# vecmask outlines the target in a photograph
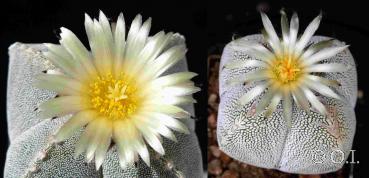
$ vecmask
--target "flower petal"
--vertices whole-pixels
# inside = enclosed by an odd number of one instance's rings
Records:
[[[181,119],[182,118],[190,118],[191,116],[191,114],[185,110],[177,106],[165,104],[160,104],[162,105],[154,104],[156,105],[151,105],[145,106],[141,109],[143,110],[151,112],[157,112],[166,114],[172,117]]]
[[[323,64],[318,64],[310,66],[305,69],[306,72],[344,72],[348,70],[348,67],[343,64],[339,63],[327,63]]]
[[[296,42],[299,26],[299,21],[298,16],[296,12],[294,12],[291,19],[290,25],[290,29],[289,44],[289,50],[291,55],[293,51],[291,50],[294,50]]]
[[[76,145],[75,151],[74,155],[75,159],[80,155],[90,146],[90,142],[91,142],[95,134],[96,130],[96,129],[98,126],[98,121],[99,120],[95,119],[89,123],[86,128],[83,132],[79,139],[77,144]]]
[[[246,94],[241,97],[240,102],[241,105],[244,105],[248,103],[263,92],[268,86],[268,85],[264,83],[265,84],[261,84],[254,87],[253,89],[249,90]]]
[[[113,63],[115,67],[114,69],[115,75],[119,75],[121,71],[124,59],[125,45],[126,44],[125,40],[126,30],[124,18],[123,13],[120,13],[117,21],[114,33],[115,55],[115,60]]]
[[[78,79],[81,79],[80,75],[74,69],[74,65],[75,65],[73,60],[70,60],[73,58],[69,54],[63,47],[59,45],[49,44],[44,44],[48,49],[49,51],[43,53],[44,56],[54,65],[58,68],[62,70],[64,74]]]
[[[111,122],[107,120],[105,119],[107,118],[97,118],[96,121],[97,126],[95,127],[94,134],[90,139],[88,145],[86,152],[86,158],[88,163],[91,162],[94,157],[94,156],[99,145],[103,140],[104,134],[104,132],[106,132],[112,128]]]
[[[302,64],[302,65],[309,66],[313,64],[321,61],[325,59],[327,59],[334,56],[347,48],[350,45],[347,45],[338,47],[325,48],[319,51],[307,58],[304,58]]]
[[[234,41],[230,44],[234,50],[236,50],[244,52],[252,56],[269,64],[271,64],[270,61],[270,60],[275,58],[273,53],[263,45],[259,43],[251,42],[247,40],[245,40],[241,38],[241,39],[236,40]]]
[[[338,86],[341,84],[336,80],[332,80],[324,78],[319,76],[313,75],[307,75],[307,78],[316,82],[318,82],[328,86]]]
[[[48,118],[56,116],[62,116],[80,111],[84,109],[88,109],[89,108],[84,102],[83,98],[79,96],[62,96],[60,97],[54,98],[47,101],[43,103],[39,106],[39,108],[42,112],[41,113],[41,118]]]
[[[137,125],[141,125],[142,128],[143,126],[145,130],[150,130],[151,132],[156,134],[157,133],[173,141],[177,142],[177,140],[175,136],[172,131],[165,126],[162,122],[158,122],[157,120],[150,119],[152,118],[148,116],[135,116],[135,124]]]
[[[193,96],[175,96],[163,95],[165,96],[161,96],[160,99],[158,98],[154,98],[153,100],[162,100],[160,101],[152,101],[152,103],[160,104],[177,105],[191,104],[196,103],[196,100],[191,97]]]
[[[333,98],[340,100],[342,99],[331,89],[327,86],[318,82],[314,81],[315,80],[310,80],[308,77],[304,82],[304,84],[308,87],[325,96]]]
[[[308,26],[305,30],[303,34],[300,38],[298,42],[296,43],[295,50],[295,55],[299,56],[310,40],[311,38],[314,34],[318,28],[321,20],[322,18],[322,14],[320,13]]]
[[[96,31],[95,24],[87,13],[85,13],[85,21],[84,23],[86,32],[88,39],[89,45],[91,49],[93,56],[92,58],[94,58],[95,65],[99,65],[99,62],[101,62],[96,60],[101,59],[101,53],[98,52],[103,49],[100,49],[99,39],[101,34],[98,34]]]
[[[122,139],[117,139],[116,135],[114,134],[112,135],[116,136],[114,138],[115,143],[117,147],[118,157],[119,157],[119,161],[121,168],[125,169],[128,165],[129,164],[126,159],[125,154],[126,156],[125,151],[130,152],[130,149],[125,147],[124,140]]]
[[[270,40],[270,39],[266,31],[264,30],[266,29],[261,29],[261,33],[264,39],[263,41],[268,42],[269,44]]]
[[[159,138],[159,136],[149,129],[147,129],[147,126],[137,123],[139,124],[135,124],[136,126],[140,131],[140,132],[143,136],[147,143],[157,152],[162,155],[166,154],[165,153],[164,149]]]
[[[283,40],[285,46],[288,46],[289,36],[289,28],[288,19],[286,14],[284,10],[283,9],[280,11],[281,15],[281,28],[282,32]]]
[[[114,56],[113,51],[114,49],[113,44],[113,37],[109,21],[103,13],[104,12],[100,11],[99,18],[99,22],[96,20],[92,21],[90,17],[86,14],[85,15],[85,26],[91,49],[95,59],[95,62],[96,66],[100,72],[101,73],[105,73],[110,70],[113,61],[112,56]]]
[[[270,103],[270,102],[274,96],[276,92],[276,91],[270,88],[266,92],[262,97],[262,98],[257,105],[255,113],[255,116],[257,116],[263,112],[267,107]]]
[[[140,136],[137,131],[133,124],[133,121],[129,121],[128,119],[124,121],[120,120],[116,120],[113,124],[113,134],[114,140],[116,143],[118,147],[119,155],[121,156],[121,160],[125,161],[121,162],[121,166],[132,165],[134,161],[135,154],[134,145],[137,140],[138,136],[139,138]],[[124,163],[127,165],[122,165],[122,163]]]
[[[138,141],[135,147],[136,149],[136,150],[142,159],[146,164],[146,165],[150,167],[150,157],[148,149],[145,142],[144,142],[142,137],[138,137],[140,138],[136,141]]]
[[[138,15],[132,23],[130,31],[129,31],[127,40],[126,45],[125,58],[130,61],[132,62],[132,60],[137,59],[138,56],[145,44],[148,37],[149,32],[151,27],[151,18],[150,18],[144,22],[141,28],[136,32],[134,31],[131,33],[132,26],[134,26],[134,28],[137,28],[133,25],[139,24],[139,23],[141,20],[141,16]],[[134,64],[132,63],[127,63],[130,64]]]
[[[94,20],[94,37],[96,49],[92,50],[94,56],[96,67],[100,73],[101,74],[105,74],[110,72],[112,68],[112,59],[113,53],[111,44],[109,44],[109,35],[105,34],[106,33],[100,23],[96,20]],[[111,36],[111,31],[110,34]]]
[[[278,105],[282,98],[282,95],[280,93],[276,93],[273,97],[270,103],[270,104],[267,109],[265,113],[265,117],[268,118],[271,116],[276,109]]]
[[[175,142],[177,142],[178,141],[173,132],[165,126],[161,124],[159,126],[155,128],[155,132],[156,131],[161,135]]]
[[[249,72],[243,76],[232,79],[227,81],[227,85],[233,86],[234,85],[242,83],[254,82],[264,80],[268,78],[268,76],[265,70],[254,70],[256,71]]]
[[[84,126],[94,119],[97,115],[95,111],[91,110],[85,110],[79,112],[70,118],[57,132],[54,139],[55,139],[56,142],[60,142],[65,140],[73,135],[75,131],[76,131]]]
[[[158,43],[156,47],[157,49],[152,56],[150,61],[152,61],[156,59],[159,55],[160,54],[168,47],[168,45],[171,41],[173,37],[173,33],[171,32],[170,32],[166,34],[160,43]]]
[[[96,34],[95,36],[94,24],[90,16],[86,13],[85,14],[85,19],[84,24],[85,28],[89,43],[91,50],[93,51],[97,50],[96,49],[95,43],[96,44],[95,40]]]
[[[299,107],[305,111],[306,112],[308,112],[310,108],[310,105],[306,97],[303,92],[300,88],[295,89],[297,90],[292,91],[292,94],[293,98]]]
[[[187,50],[185,45],[177,45],[172,47],[163,53],[151,63],[149,63],[147,64],[147,68],[150,70],[151,67],[151,72],[147,72],[147,76],[148,75],[155,78],[159,76],[175,64],[185,57],[185,54]]]
[[[188,82],[190,83],[184,83],[171,86],[168,86],[163,88],[158,92],[162,92],[166,94],[166,95],[177,96],[181,96],[190,95],[197,92],[201,90],[200,88],[194,86],[192,82]]]
[[[276,54],[278,55],[282,53],[281,48],[281,46],[279,38],[275,31],[275,30],[271,22],[265,13],[261,12],[262,21],[264,26],[265,31],[266,31],[268,36],[270,40],[270,44]]]
[[[78,95],[82,93],[83,93],[83,84],[79,82],[79,81],[72,78],[67,77],[63,75],[42,74],[36,76],[36,79],[33,85],[38,88],[43,89],[51,90],[63,95],[65,94],[70,95]]]
[[[110,121],[108,121],[104,122],[108,125],[103,126],[106,127],[101,129],[103,129],[101,135],[98,146],[95,153],[95,162],[96,170],[98,170],[102,164],[105,158],[105,156],[110,146],[111,142],[112,133],[113,127]]]
[[[299,59],[305,59],[309,58],[309,57],[317,52],[319,52],[319,51],[328,47],[331,47],[333,45],[334,39],[330,39],[328,40],[320,41],[320,42],[313,44],[305,51]]]
[[[104,32],[104,37],[109,45],[109,49],[114,49],[113,46],[113,36],[111,27],[109,22],[107,18],[104,13],[100,10],[99,15],[99,23],[100,23],[102,28]]]
[[[312,105],[312,107],[316,109],[320,114],[325,115],[326,115],[326,109],[325,107],[314,94],[314,93],[307,88],[306,87],[302,87],[302,89],[306,97]]]
[[[237,61],[233,61],[226,64],[225,65],[224,67],[228,69],[243,68],[248,68],[259,67],[263,67],[263,68],[267,67],[267,64],[265,62],[258,60],[235,60]]]
[[[197,74],[192,72],[180,72],[176,73],[170,74],[154,79],[150,84],[156,87],[161,86],[159,87],[165,86],[169,86],[174,85],[180,83],[186,82],[196,76],[197,76]]]
[[[148,41],[140,52],[137,58],[138,58],[135,64],[134,69],[135,67],[134,71],[141,69],[142,66],[150,60],[156,58],[155,54],[159,54],[161,51],[160,47],[161,43],[163,43],[166,38],[164,31],[162,31],[149,38]]]
[[[285,93],[283,97],[283,110],[284,118],[286,121],[288,128],[291,128],[292,124],[292,104],[291,97],[290,93]]]
[[[61,37],[60,44],[71,54],[73,58],[76,62],[74,67],[80,70],[85,69],[85,70],[89,75],[96,76],[96,70],[92,62],[91,57],[89,52],[80,41],[73,32],[63,27],[62,26],[60,35]]]
[[[131,46],[135,44],[135,39],[141,27],[142,21],[142,17],[139,13],[134,19],[131,24],[127,37],[126,45],[125,58],[127,60],[132,60],[129,55],[131,55],[130,52],[126,51],[128,50],[128,46]],[[133,47],[129,47],[130,49]]]
[[[149,117],[153,118],[152,119],[157,121],[157,122],[161,123],[170,128],[177,131],[183,133],[188,134],[190,133],[186,125],[185,125],[181,122],[180,121],[169,116],[161,113],[150,113],[146,116]]]
[[[72,62],[76,62],[72,60],[72,56],[69,53],[63,46],[55,44],[48,43],[44,43],[45,46],[47,47],[48,51],[52,52],[55,55],[64,60],[66,61],[62,61],[69,64],[67,65],[73,65],[71,66],[76,65]]]

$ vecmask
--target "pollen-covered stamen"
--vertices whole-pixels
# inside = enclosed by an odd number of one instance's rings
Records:
[[[297,80],[302,73],[302,69],[300,66],[299,60],[297,59],[292,58],[288,57],[284,57],[280,59],[276,59],[274,64],[271,69],[275,79],[279,82],[283,84],[288,84]]]
[[[137,96],[136,87],[131,83],[127,83],[123,76],[121,79],[116,79],[110,74],[106,75],[108,76],[102,77],[98,77],[95,81],[90,84],[90,91],[91,101],[92,107],[105,116],[111,119],[122,119],[126,118],[130,115],[135,112],[139,103]]]

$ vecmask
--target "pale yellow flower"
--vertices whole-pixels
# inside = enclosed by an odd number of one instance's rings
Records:
[[[243,39],[237,40],[232,43],[233,47],[239,49],[256,58],[255,60],[251,60],[237,61],[226,64],[225,67],[229,69],[240,68],[256,68],[255,70],[244,75],[244,77],[229,81],[229,84],[249,82],[255,82],[257,85],[240,98],[240,103],[243,105],[248,103],[263,93],[265,93],[256,108],[256,115],[261,114],[266,108],[265,115],[268,118],[274,111],[282,100],[284,115],[290,125],[293,102],[306,111],[309,111],[310,105],[323,115],[326,115],[326,108],[314,93],[313,91],[325,96],[340,99],[340,98],[329,86],[339,85],[337,81],[326,79],[319,74],[330,72],[341,72],[348,70],[342,63],[320,63],[324,60],[332,57],[349,47],[347,46],[332,47],[332,40],[323,41],[309,46],[309,41],[319,26],[322,15],[317,16],[308,26],[300,38],[297,38],[298,32],[299,21],[296,13],[293,14],[290,24],[284,11],[282,9],[281,14],[282,39],[279,38],[275,31],[269,18],[261,11],[262,21],[265,29],[264,38],[268,45],[266,46],[262,44],[248,41]]]
[[[48,51],[43,54],[60,70],[62,74],[45,74],[38,76],[35,85],[40,88],[55,91],[60,96],[42,103],[39,108],[42,112],[42,117],[47,118],[72,114],[71,118],[65,123],[55,135],[55,142],[61,142],[72,136],[74,132],[87,125],[76,146],[76,157],[85,151],[88,163],[95,158],[96,170],[100,167],[113,140],[117,147],[120,163],[123,168],[134,163],[140,156],[146,164],[150,166],[150,158],[147,144],[160,154],[164,155],[161,136],[177,141],[172,129],[183,133],[189,133],[188,129],[179,119],[190,118],[190,114],[177,105],[196,102],[191,95],[199,90],[190,79],[197,75],[191,72],[182,72],[170,74],[163,76],[164,72],[185,57],[186,49],[185,45],[168,46],[173,37],[173,33],[166,33],[162,31],[150,37],[149,32],[151,24],[151,17],[142,24],[141,15],[137,15],[131,25],[126,39],[126,29],[123,14],[120,14],[113,30],[104,13],[100,12],[99,20],[92,20],[86,13],[85,18],[85,26],[91,50],[89,51],[70,30],[62,27],[60,45],[46,44]]]

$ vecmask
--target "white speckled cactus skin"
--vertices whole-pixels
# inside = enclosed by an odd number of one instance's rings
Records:
[[[341,85],[333,88],[343,99],[340,101],[318,95],[321,101],[327,106],[328,116],[323,117],[311,108],[308,114],[293,104],[292,126],[289,130],[283,116],[283,112],[280,103],[277,109],[270,118],[265,118],[261,115],[248,117],[248,113],[252,111],[262,96],[257,97],[254,101],[244,106],[238,104],[239,98],[251,88],[253,84],[229,86],[226,83],[229,79],[236,78],[243,74],[253,70],[249,68],[243,69],[223,69],[223,66],[228,62],[235,60],[249,60],[253,58],[241,51],[236,51],[227,45],[223,52],[220,68],[220,102],[217,127],[218,141],[221,149],[230,156],[245,163],[265,168],[277,169],[286,172],[304,174],[320,174],[335,171],[341,168],[349,155],[352,144],[355,131],[356,121],[354,110],[357,94],[357,77],[355,63],[353,58],[349,50],[345,50],[333,57],[322,62],[339,62],[344,64],[349,67],[348,71],[341,73],[327,73],[325,77],[339,81]],[[245,36],[243,40],[262,42],[263,38],[262,35]],[[310,41],[313,43],[328,39],[327,37],[316,36]],[[333,45],[343,45],[343,42],[335,40]]]
[[[47,50],[43,45],[14,43],[9,49],[9,71],[7,101],[8,123],[10,142],[10,146],[8,150],[4,173],[4,177],[8,178],[21,177],[133,177],[175,177],[173,171],[169,171],[164,164],[163,160],[155,159],[154,152],[151,150],[151,167],[149,167],[140,160],[135,167],[129,167],[124,170],[120,167],[115,146],[109,151],[102,166],[102,170],[96,171],[93,163],[86,165],[84,156],[80,156],[76,159],[73,159],[74,147],[81,133],[81,131],[76,134],[61,145],[48,146],[50,136],[57,131],[70,116],[51,120],[41,120],[38,116],[37,106],[44,101],[54,97],[55,93],[35,88],[31,85],[35,76],[45,70],[54,69],[39,52]],[[197,138],[194,132],[194,120],[189,120],[185,122],[192,134],[187,135],[175,132],[178,141],[177,143],[163,138],[163,145],[166,151],[164,158],[167,160],[173,161],[175,168],[183,173],[185,177],[197,178],[202,176],[202,160]],[[187,64],[185,59],[184,59],[165,73],[165,74],[187,70]],[[184,42],[184,38],[179,35],[175,35],[172,44]],[[193,115],[193,105],[183,106]]]

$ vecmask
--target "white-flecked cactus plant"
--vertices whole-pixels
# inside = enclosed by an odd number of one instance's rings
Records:
[[[319,16],[312,22],[301,37],[297,39],[298,21],[296,13],[291,19],[291,28],[288,27],[287,20],[284,12],[282,10],[282,29],[283,39],[279,40],[268,18],[262,12],[262,17],[266,33],[262,35],[250,35],[231,42],[225,47],[222,55],[220,69],[220,102],[217,127],[218,140],[221,150],[236,159],[255,166],[280,170],[286,172],[304,174],[318,174],[336,171],[342,167],[350,153],[355,131],[356,122],[354,110],[357,93],[357,79],[355,62],[345,43],[331,38],[320,36],[312,36],[319,25],[321,17]],[[303,93],[297,93],[296,88],[300,88]],[[310,82],[304,81],[310,79],[318,82]],[[310,63],[315,66],[309,67]]]
[[[45,56],[49,49],[46,45],[38,44],[29,44],[15,43],[9,49],[9,71],[7,101],[8,121],[10,144],[7,154],[4,177],[127,177],[202,177],[202,160],[197,138],[194,132],[194,121],[190,119],[183,119],[184,126],[188,128],[190,134],[184,134],[177,132],[169,138],[164,137],[159,139],[165,151],[165,155],[160,155],[153,149],[148,149],[150,157],[145,156],[140,158],[134,155],[134,165],[127,161],[130,154],[126,152],[122,159],[116,144],[111,145],[99,166],[84,155],[75,156],[75,148],[86,129],[83,127],[70,134],[70,137],[61,142],[56,142],[55,134],[59,133],[61,127],[70,121],[74,115],[70,114],[54,118],[45,119],[44,110],[39,109],[42,103],[53,99],[60,93],[35,87],[35,83],[40,82],[36,78],[41,75],[59,73],[60,69]],[[161,74],[161,76],[174,73],[187,71],[186,59],[182,57],[177,64],[173,65]],[[179,45],[184,45],[184,37],[178,34],[166,35],[167,41],[164,49]],[[194,113],[192,104],[186,104],[181,107],[193,116]],[[166,133],[170,136],[168,130],[161,127],[160,134]],[[163,33],[155,37],[161,40]],[[176,143],[168,139],[176,139]],[[115,98],[115,102],[121,100]],[[183,114],[176,117],[184,117]],[[169,124],[174,122],[165,122]],[[95,153],[91,155],[99,155]]]

